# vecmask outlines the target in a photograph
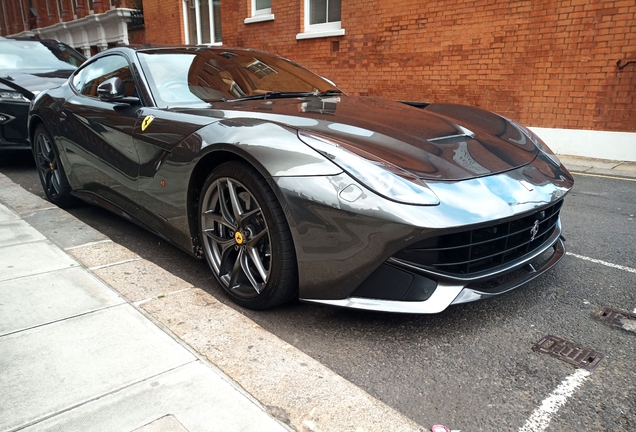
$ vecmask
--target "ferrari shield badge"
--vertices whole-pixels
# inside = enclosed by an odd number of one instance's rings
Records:
[[[154,119],[155,117],[151,115],[147,116],[146,116],[142,122],[141,127],[142,133],[147,128]]]

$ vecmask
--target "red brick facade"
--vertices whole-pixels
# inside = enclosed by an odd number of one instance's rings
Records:
[[[342,27],[347,32],[344,36],[297,40],[296,34],[303,32],[304,0],[271,0],[275,20],[245,24],[244,19],[250,16],[251,0],[221,0],[223,45],[255,48],[278,53],[332,79],[348,94],[378,96],[396,99],[453,102],[479,106],[508,116],[529,125],[541,127],[636,132],[636,63],[619,70],[616,61],[636,60],[636,1],[629,0],[342,0]],[[32,27],[44,27],[88,14],[88,0],[78,0],[73,11],[72,0],[50,1],[48,12],[45,0],[30,0],[39,14],[22,19],[20,6],[28,14],[28,0],[8,0],[0,22],[2,35],[19,33]],[[182,0],[143,0],[145,30],[131,32],[130,43],[179,44],[185,42]],[[93,13],[110,9],[111,5],[139,9],[141,0],[93,0]]]
[[[486,108],[534,126],[615,131],[636,131],[636,63],[619,70],[616,61],[636,60],[636,3],[632,0],[527,0],[521,1],[469,0],[342,0],[342,27],[347,31],[345,36],[303,40],[296,40],[296,34],[303,31],[303,0],[272,0],[272,11],[276,20],[244,25],[243,20],[249,16],[250,0],[222,1],[223,45],[250,47],[280,53],[332,79],[347,93],[409,100],[458,102]]]
[[[143,5],[146,34],[146,39],[148,43],[159,44],[183,44],[185,40],[182,4],[182,0],[144,0]]]

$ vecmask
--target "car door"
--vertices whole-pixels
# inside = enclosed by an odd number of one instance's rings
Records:
[[[67,140],[63,145],[75,179],[80,186],[81,192],[95,194],[130,214],[139,213],[136,194],[139,169],[139,159],[132,136],[139,115],[140,105],[108,102],[98,99],[97,87],[108,78],[119,77],[126,85],[126,96],[136,95],[136,83],[127,58],[118,54],[112,54],[98,59],[76,74],[71,82],[76,94],[69,98],[61,110],[61,127]]]

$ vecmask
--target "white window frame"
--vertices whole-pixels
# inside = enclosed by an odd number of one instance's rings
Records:
[[[251,17],[245,18],[244,23],[245,24],[267,21],[271,21],[275,19],[275,17],[272,13],[271,8],[256,9],[256,0],[251,0]]]
[[[207,43],[204,45],[217,46],[222,46],[222,41],[217,42],[215,39],[215,26],[214,21],[213,0],[183,0],[182,5],[184,25],[185,41],[186,44],[203,45],[202,41],[201,18],[200,1],[208,1],[208,19],[210,23],[210,40],[215,42]],[[195,13],[196,29],[197,41],[190,41],[190,31],[188,19],[188,8],[190,8],[190,2],[193,2],[195,6]]]
[[[315,38],[338,36],[345,36],[345,29],[342,28],[341,21],[316,24],[310,24],[311,2],[313,0],[304,0],[304,32],[296,35],[296,40]]]

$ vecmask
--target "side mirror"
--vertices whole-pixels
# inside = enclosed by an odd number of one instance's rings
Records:
[[[118,77],[114,77],[106,80],[99,85],[97,89],[98,96],[101,101],[108,102],[118,102],[130,104],[136,104],[140,103],[139,98],[131,96],[129,97],[126,96],[126,88],[124,82]]]
[[[98,87],[97,92],[100,100],[107,102],[113,102],[123,98],[127,95],[125,95],[126,90],[123,81],[117,77],[113,77],[101,83]]]

